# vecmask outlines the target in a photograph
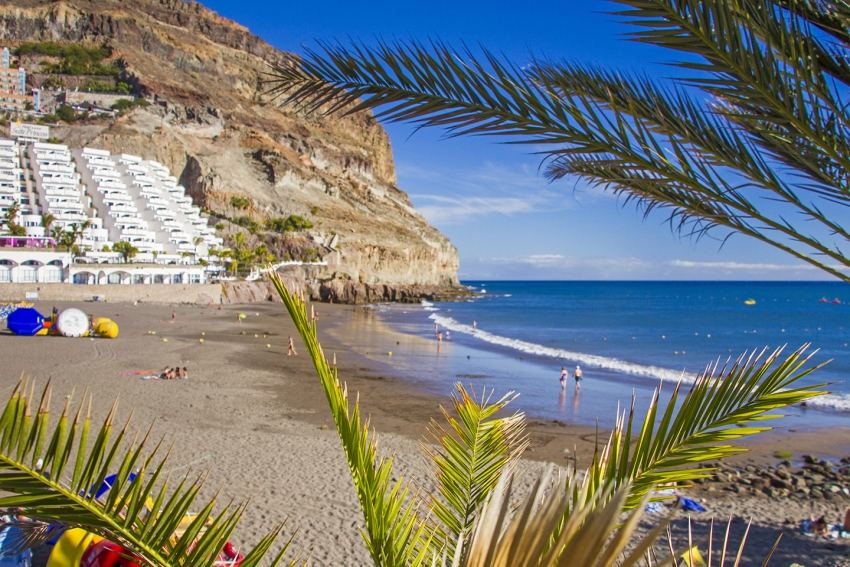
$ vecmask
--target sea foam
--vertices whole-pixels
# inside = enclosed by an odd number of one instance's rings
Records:
[[[833,393],[807,400],[806,405],[810,407],[831,409],[844,412],[846,411],[850,411],[850,395],[837,393]]]
[[[564,359],[593,367],[613,370],[629,374],[668,381],[680,381],[691,383],[696,379],[697,375],[656,366],[643,365],[614,358],[543,346],[533,343],[494,334],[458,322],[452,318],[432,313],[429,318],[451,331],[467,334],[489,343],[514,349],[526,353],[560,359]],[[434,308],[424,307],[427,311]]]

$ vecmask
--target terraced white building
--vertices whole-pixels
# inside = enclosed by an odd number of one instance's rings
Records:
[[[107,151],[90,148],[72,150],[64,145],[42,143],[20,144],[14,140],[0,138],[0,216],[5,217],[11,205],[18,202],[19,212],[14,221],[25,229],[26,236],[12,236],[7,227],[0,228],[0,283],[14,280],[14,275],[23,272],[14,268],[25,265],[24,249],[45,251],[56,246],[53,236],[57,229],[71,231],[85,227],[76,244],[80,250],[70,263],[64,260],[65,269],[61,281],[80,283],[101,283],[98,278],[74,278],[75,264],[118,263],[121,255],[111,251],[116,242],[129,242],[140,251],[134,259],[134,278],[116,278],[108,283],[192,283],[207,280],[196,276],[204,269],[185,271],[186,267],[208,257],[211,248],[223,244],[174,177],[161,163],[125,154],[112,155]],[[163,265],[183,265],[180,277],[163,278]],[[47,214],[52,220],[50,227],[42,226]],[[146,273],[143,263],[149,263],[151,274]],[[51,272],[51,280],[56,282],[57,276]],[[43,264],[43,259],[29,261]],[[16,259],[8,257],[14,252]]]

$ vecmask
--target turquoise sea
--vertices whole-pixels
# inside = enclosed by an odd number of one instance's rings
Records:
[[[393,330],[422,339],[417,344],[432,346],[398,353],[391,363],[422,388],[447,394],[456,380],[478,389],[493,389],[498,396],[512,390],[521,394],[514,405],[533,417],[583,423],[612,424],[618,407],[628,407],[634,394],[643,409],[659,384],[668,394],[680,378],[687,384],[709,364],[727,362],[743,353],[785,347],[787,353],[810,342],[813,364],[831,360],[827,366],[802,379],[802,383],[830,382],[830,394],[792,411],[786,424],[821,426],[850,423],[850,287],[840,282],[568,282],[473,281],[464,283],[482,295],[469,302],[378,306],[377,316]],[[575,394],[572,379],[563,393],[557,380],[563,365],[571,372],[580,364],[585,377],[580,393]],[[447,336],[441,344],[436,341],[435,326]]]

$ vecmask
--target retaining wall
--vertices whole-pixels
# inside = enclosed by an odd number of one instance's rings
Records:
[[[222,288],[220,284],[187,284],[153,285],[137,284],[87,285],[60,283],[2,283],[0,287],[0,302],[17,301],[25,300],[26,292],[38,292],[38,299],[42,301],[91,301],[95,295],[102,301],[117,303],[130,303],[135,302],[169,304],[177,303],[186,304],[222,304]]]

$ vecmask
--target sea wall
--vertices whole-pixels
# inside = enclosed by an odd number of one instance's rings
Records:
[[[92,301],[96,295],[99,301],[118,303],[130,303],[134,302],[168,304],[195,304],[202,305],[222,303],[222,287],[218,284],[195,284],[149,285],[139,284],[117,285],[86,285],[59,283],[5,283],[0,285],[0,302],[19,301],[24,300],[27,292],[38,292],[38,301]]]

